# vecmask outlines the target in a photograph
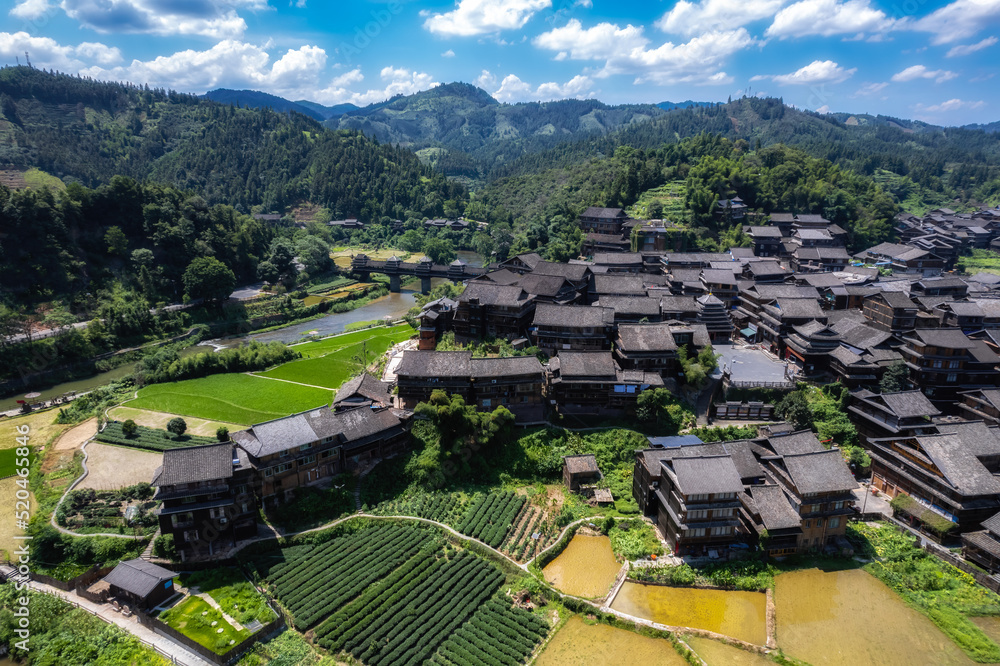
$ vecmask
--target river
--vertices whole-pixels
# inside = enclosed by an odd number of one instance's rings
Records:
[[[287,343],[298,342],[306,332],[316,331],[322,336],[332,335],[343,332],[348,324],[360,321],[369,321],[386,317],[401,318],[416,303],[417,287],[403,288],[401,293],[388,295],[374,300],[365,306],[345,313],[333,314],[319,319],[290,325],[264,333],[249,336],[253,339],[267,342],[276,340]],[[46,387],[25,387],[24,394],[33,391],[41,393],[41,397],[32,399],[32,401],[46,401],[72,391],[80,393],[89,391],[131,374],[133,363],[128,363],[113,370],[82,379]],[[478,267],[483,265],[482,258],[474,252],[460,251],[457,256],[471,266]],[[0,412],[18,409],[17,400],[23,398],[23,393],[7,398],[0,399]],[[208,351],[211,347],[200,345],[181,351],[182,356]],[[237,345],[243,340],[231,340],[232,345]],[[445,280],[434,279],[435,286]]]

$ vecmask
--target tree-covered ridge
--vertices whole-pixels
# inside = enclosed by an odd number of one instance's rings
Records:
[[[0,185],[0,214],[4,220],[0,250],[0,289],[18,303],[32,303],[68,295],[82,299],[121,280],[132,283],[154,303],[159,299],[179,300],[184,291],[183,274],[194,258],[212,257],[226,265],[240,282],[256,279],[258,259],[267,249],[274,232],[263,223],[222,204],[211,206],[202,198],[169,186],[137,182],[119,175],[108,184],[92,190],[73,182],[58,196],[49,190],[11,190]]]
[[[916,210],[924,199],[937,204],[965,205],[1000,202],[1000,133],[990,133],[977,129],[945,128],[887,117],[839,114],[825,115],[789,108],[776,98],[743,98],[724,104],[699,108],[676,109],[644,123],[633,123],[604,135],[574,139],[543,151],[524,155],[509,163],[496,165],[491,174],[495,177],[532,173],[601,155],[613,155],[620,145],[648,150],[704,133],[718,134],[733,141],[744,139],[754,148],[782,143],[796,147],[811,155],[864,175],[876,176],[901,203],[909,199]]]
[[[114,175],[155,180],[198,192],[211,204],[226,203],[246,212],[258,205],[268,212],[306,201],[328,208],[336,216],[356,216],[366,220],[443,214],[443,203],[464,199],[464,189],[424,165],[408,150],[380,144],[352,131],[328,131],[311,118],[264,109],[239,109],[191,96],[130,85],[105,83],[23,67],[0,68],[0,164],[22,169],[37,167],[62,178],[92,186],[107,184]]]
[[[753,151],[746,140],[731,141],[719,135],[704,134],[652,149],[636,149],[622,145],[609,157],[588,159],[537,173],[503,179],[487,187],[475,201],[494,211],[519,211],[509,215],[515,232],[511,253],[537,251],[552,259],[561,260],[578,255],[583,237],[575,220],[586,206],[599,205],[616,207],[633,205],[642,193],[677,179],[686,182],[685,217],[670,220],[686,229],[690,243],[705,246],[730,229],[711,213],[716,201],[740,195],[753,210],[821,214],[848,230],[851,248],[864,248],[886,240],[891,232],[891,222],[898,209],[891,196],[871,178],[811,156],[801,149],[778,144]]]
[[[661,115],[665,112],[654,105],[643,104],[610,106],[596,100],[569,99],[550,102],[500,103],[479,87],[463,83],[451,83],[353,111],[325,122],[327,126],[360,131],[381,141],[395,143],[415,149],[437,147],[443,150],[423,154],[426,159],[448,175],[480,179],[486,178],[498,165],[510,162],[525,152],[531,153],[551,147],[574,137],[599,135],[630,123],[641,122]]]

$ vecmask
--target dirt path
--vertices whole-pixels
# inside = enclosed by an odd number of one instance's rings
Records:
[[[83,422],[69,430],[59,437],[52,449],[58,451],[74,450],[79,448],[84,443],[97,434],[97,421],[96,417]]]

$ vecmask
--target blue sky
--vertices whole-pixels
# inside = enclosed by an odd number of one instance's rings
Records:
[[[456,80],[476,83],[503,102],[593,97],[609,103],[697,100],[718,101],[748,93],[783,97],[786,103],[815,110],[879,113],[949,125],[999,120],[1000,0],[676,0],[638,2],[625,0],[468,0],[428,2],[401,0],[356,0],[349,2],[310,0],[5,0],[0,28],[0,63],[12,64],[28,50],[35,66],[198,93],[219,87],[259,89],[291,99],[307,99],[326,104],[351,102],[362,105]]]

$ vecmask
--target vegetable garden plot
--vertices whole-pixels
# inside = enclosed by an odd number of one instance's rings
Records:
[[[457,528],[459,532],[480,540],[494,548],[499,547],[513,526],[526,501],[526,496],[505,492],[502,493],[478,494],[474,496]]]

